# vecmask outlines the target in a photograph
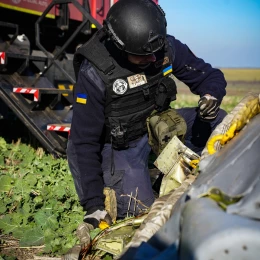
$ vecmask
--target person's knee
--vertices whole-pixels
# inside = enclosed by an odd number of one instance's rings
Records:
[[[215,119],[216,120],[213,120],[211,124],[212,130],[214,130],[216,126],[220,124],[226,116],[227,114],[227,112],[225,110],[221,109],[220,108],[218,115]]]
[[[218,117],[220,118],[218,119],[222,121],[225,117],[226,117],[227,113],[225,110],[221,109],[219,111]]]

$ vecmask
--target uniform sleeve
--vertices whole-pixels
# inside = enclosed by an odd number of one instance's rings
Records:
[[[101,166],[101,138],[105,121],[104,111],[105,101],[105,85],[95,70],[86,59],[82,64],[78,75],[78,79],[75,88],[74,93],[73,114],[70,137],[69,137],[74,146],[77,160],[77,167],[79,171],[83,193],[83,200],[81,200],[81,204],[86,211],[93,207],[104,206],[103,184],[103,180]]]
[[[171,45],[174,46],[175,52],[175,57],[173,63],[173,73],[175,77],[187,85],[190,89],[192,93],[202,96],[206,94],[209,94],[215,97],[221,102],[223,98],[226,94],[226,81],[222,72],[218,69],[214,68],[203,60],[195,56],[189,48],[189,47],[173,37],[169,35],[168,39]]]

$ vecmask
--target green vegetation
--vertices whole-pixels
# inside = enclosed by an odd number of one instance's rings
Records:
[[[248,78],[244,75],[240,77],[241,81],[237,80],[238,81],[231,81],[229,76],[225,79],[227,79],[226,95],[222,101],[221,108],[228,112],[232,111],[232,110],[242,99],[246,95],[250,92],[259,93],[260,95],[260,69],[251,70],[247,70],[250,72]],[[172,102],[171,106],[176,109],[186,107],[196,107],[198,104],[199,96],[192,94],[189,89],[185,84],[181,82],[176,79],[177,88],[178,92],[177,96],[177,100]],[[257,71],[259,74],[259,81],[254,82],[250,75],[258,76],[258,74],[254,72]],[[240,70],[233,69],[226,69],[227,73],[234,74]],[[248,80],[251,78],[251,81]]]
[[[62,254],[75,245],[76,241],[75,231],[78,225],[82,220],[83,213],[78,201],[71,175],[68,168],[67,161],[63,159],[55,159],[50,155],[46,155],[41,148],[36,151],[29,146],[21,143],[19,141],[15,144],[7,144],[4,139],[0,137],[0,229],[3,234],[11,235],[20,240],[20,246],[24,247],[45,245],[44,252],[54,254]]]
[[[192,94],[178,94],[177,99],[177,100],[172,102],[171,105],[175,109],[187,107],[196,107],[198,104],[199,97]],[[223,100],[221,107],[223,109],[227,112],[231,112],[234,107],[240,102],[243,97],[241,96],[226,96]]]

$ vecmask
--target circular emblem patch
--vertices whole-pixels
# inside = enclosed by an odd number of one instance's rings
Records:
[[[122,79],[117,79],[113,84],[113,90],[116,94],[120,95],[124,94],[127,90],[128,86],[127,82]]]

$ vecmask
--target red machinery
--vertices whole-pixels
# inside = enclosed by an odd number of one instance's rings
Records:
[[[0,7],[7,8],[9,9],[36,15],[41,15],[47,7],[53,0],[0,0]],[[109,9],[114,3],[119,0],[92,0],[88,1],[82,0],[78,0],[79,4],[85,7],[89,7],[90,12],[91,16],[95,19],[101,24],[107,13]],[[70,14],[70,19],[78,20],[82,20],[82,16],[80,12],[71,4],[69,4]],[[53,18],[59,14],[59,8],[56,7],[52,9],[48,16],[51,18]],[[153,1],[158,4],[158,0]]]
[[[7,124],[3,121],[10,115],[10,111],[23,122],[25,127],[34,135],[49,152],[58,156],[65,155],[66,146],[72,115],[72,90],[75,80],[72,61],[75,50],[78,45],[87,41],[97,29],[101,28],[103,21],[109,9],[117,0],[9,0],[0,0],[0,136],[3,129],[7,129]]]

